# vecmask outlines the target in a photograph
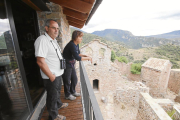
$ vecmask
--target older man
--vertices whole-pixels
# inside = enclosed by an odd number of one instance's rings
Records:
[[[47,92],[47,96],[46,103],[47,109],[49,113],[49,120],[65,120],[66,118],[67,117],[58,114],[58,109],[67,107],[68,105],[68,103],[62,103],[60,99],[60,92],[62,83],[61,82],[61,76],[64,72],[64,71],[60,66],[60,59],[62,59],[61,50],[58,44],[56,39],[59,33],[59,27],[58,23],[54,20],[52,19],[50,19],[46,21],[45,25],[45,29],[46,31],[44,35],[39,36],[36,40],[34,45],[35,47],[35,55],[37,59],[37,64],[39,65],[40,69],[41,75],[44,81],[44,86]]]

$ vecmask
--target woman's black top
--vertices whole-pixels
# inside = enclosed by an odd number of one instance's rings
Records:
[[[74,66],[75,62],[76,61],[74,60],[81,61],[81,57],[79,56],[80,52],[79,48],[79,44],[76,45],[73,41],[70,41],[65,47],[63,51],[63,56],[65,60],[66,58],[66,68],[70,68]]]

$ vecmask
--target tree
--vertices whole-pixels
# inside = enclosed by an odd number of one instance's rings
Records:
[[[143,65],[139,63],[135,63],[131,65],[131,73],[134,74],[141,74],[141,65]]]
[[[114,62],[116,58],[116,55],[114,51],[112,49],[111,54],[111,61]]]
[[[128,63],[128,61],[126,57],[123,56],[115,58],[120,62]]]

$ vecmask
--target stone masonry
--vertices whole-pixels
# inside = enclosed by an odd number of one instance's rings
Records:
[[[45,25],[45,21],[48,19],[53,19],[57,20],[58,23],[60,28],[59,35],[57,38],[57,41],[61,48],[62,49],[64,48],[66,44],[70,41],[71,37],[70,33],[70,29],[67,19],[66,21],[66,17],[63,13],[63,10],[61,6],[54,3],[49,3],[47,4],[48,8],[52,11],[49,12],[45,12],[37,11],[38,24],[39,26],[40,35],[44,34],[45,30],[44,25]]]
[[[172,120],[168,115],[158,103],[156,103],[152,97],[147,93],[141,93],[140,95],[139,108],[137,116],[137,118],[135,119],[140,120]]]
[[[177,94],[180,94],[180,69],[171,69],[169,80],[168,87],[169,89]]]
[[[85,66],[86,70],[88,74],[88,76],[93,87],[93,80],[98,80],[98,91],[106,95],[107,91],[115,91],[116,89],[116,82],[115,82],[118,78],[119,77],[119,73],[117,69],[112,66],[111,65],[110,56],[111,58],[111,50],[107,45],[103,43],[98,40],[95,39],[89,43],[81,47],[81,53],[87,55],[91,56],[93,60],[93,61],[92,65],[89,61],[85,61],[83,62]]]
[[[115,60],[113,64],[114,67],[118,69],[118,70],[121,74],[122,75],[126,76],[128,79],[128,80],[135,81],[139,82],[140,80],[141,75],[139,74],[132,74],[131,71],[131,67],[132,63],[126,63],[128,64],[121,62],[120,62],[117,60]]]
[[[143,83],[148,87],[149,87],[150,92],[149,90],[151,96],[156,97],[164,97],[166,94],[166,92],[168,84],[169,77],[172,64],[171,64],[169,60],[159,59],[155,58],[151,58],[149,59],[142,65],[141,74],[141,79],[142,83]]]
[[[138,82],[134,85],[136,86],[131,87],[130,85],[129,87],[127,86],[126,88],[124,87],[125,85],[123,87],[119,88],[117,88],[116,93],[116,101],[124,103],[129,105],[134,106],[138,108],[139,104],[139,96],[140,92],[149,93],[149,90],[143,83],[139,82]]]

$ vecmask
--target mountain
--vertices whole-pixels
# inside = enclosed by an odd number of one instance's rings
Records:
[[[82,31],[84,34],[82,43],[79,45],[81,46],[88,43],[93,40],[96,39],[100,39],[102,43],[103,42],[106,43],[115,53],[117,57],[119,57],[123,56],[127,58],[129,62],[139,63],[143,63],[148,59],[151,57],[159,58],[162,59],[166,59],[170,60],[173,65],[172,69],[179,69],[180,67],[180,53],[176,51],[180,51],[180,46],[170,44],[169,45],[167,41],[170,41],[171,44],[173,40],[171,40],[162,38],[146,37],[135,36],[130,32],[129,31],[117,30],[107,29],[109,30],[105,30],[105,32],[99,31],[94,32],[94,34],[87,33],[83,31]],[[138,49],[130,49],[124,43],[129,43],[128,44],[132,47],[132,46],[135,47],[139,45],[143,45],[144,48]],[[78,30],[78,29],[70,27],[71,31]],[[126,42],[122,42],[116,41],[118,39],[123,40]],[[154,46],[156,45],[160,45],[162,46],[155,47],[151,47],[149,46]],[[104,37],[99,37],[102,36]]]
[[[180,30],[176,30],[178,31],[174,31],[167,33],[156,35],[147,36],[150,37],[163,38],[172,39],[176,38],[180,38]]]
[[[131,32],[123,30],[113,29],[106,29],[102,31],[96,31],[92,33],[92,34],[100,36],[108,40],[113,41],[118,41],[123,43],[129,47],[129,48],[136,49],[147,47],[155,47],[166,44],[173,44],[180,45],[180,40],[178,39],[172,39],[174,40],[162,38],[148,37],[138,36],[134,36]]]
[[[95,39],[99,39],[101,42],[105,43],[113,50],[114,50],[117,56],[120,56],[125,53],[128,49],[128,48],[124,43],[117,41],[112,41],[107,39],[103,37],[98,36],[90,33],[87,33],[81,30],[82,31],[84,35],[83,34],[83,39],[80,45],[80,47],[84,45],[85,44],[86,44]],[[71,31],[71,36],[72,34],[72,32],[75,30],[80,30],[74,27],[70,27]]]
[[[121,41],[126,40],[126,38],[134,36],[131,32],[122,30],[110,29],[106,29],[103,31],[96,31],[91,34],[93,34],[103,37],[107,38],[108,39],[113,41],[114,40],[122,39],[121,40]]]

